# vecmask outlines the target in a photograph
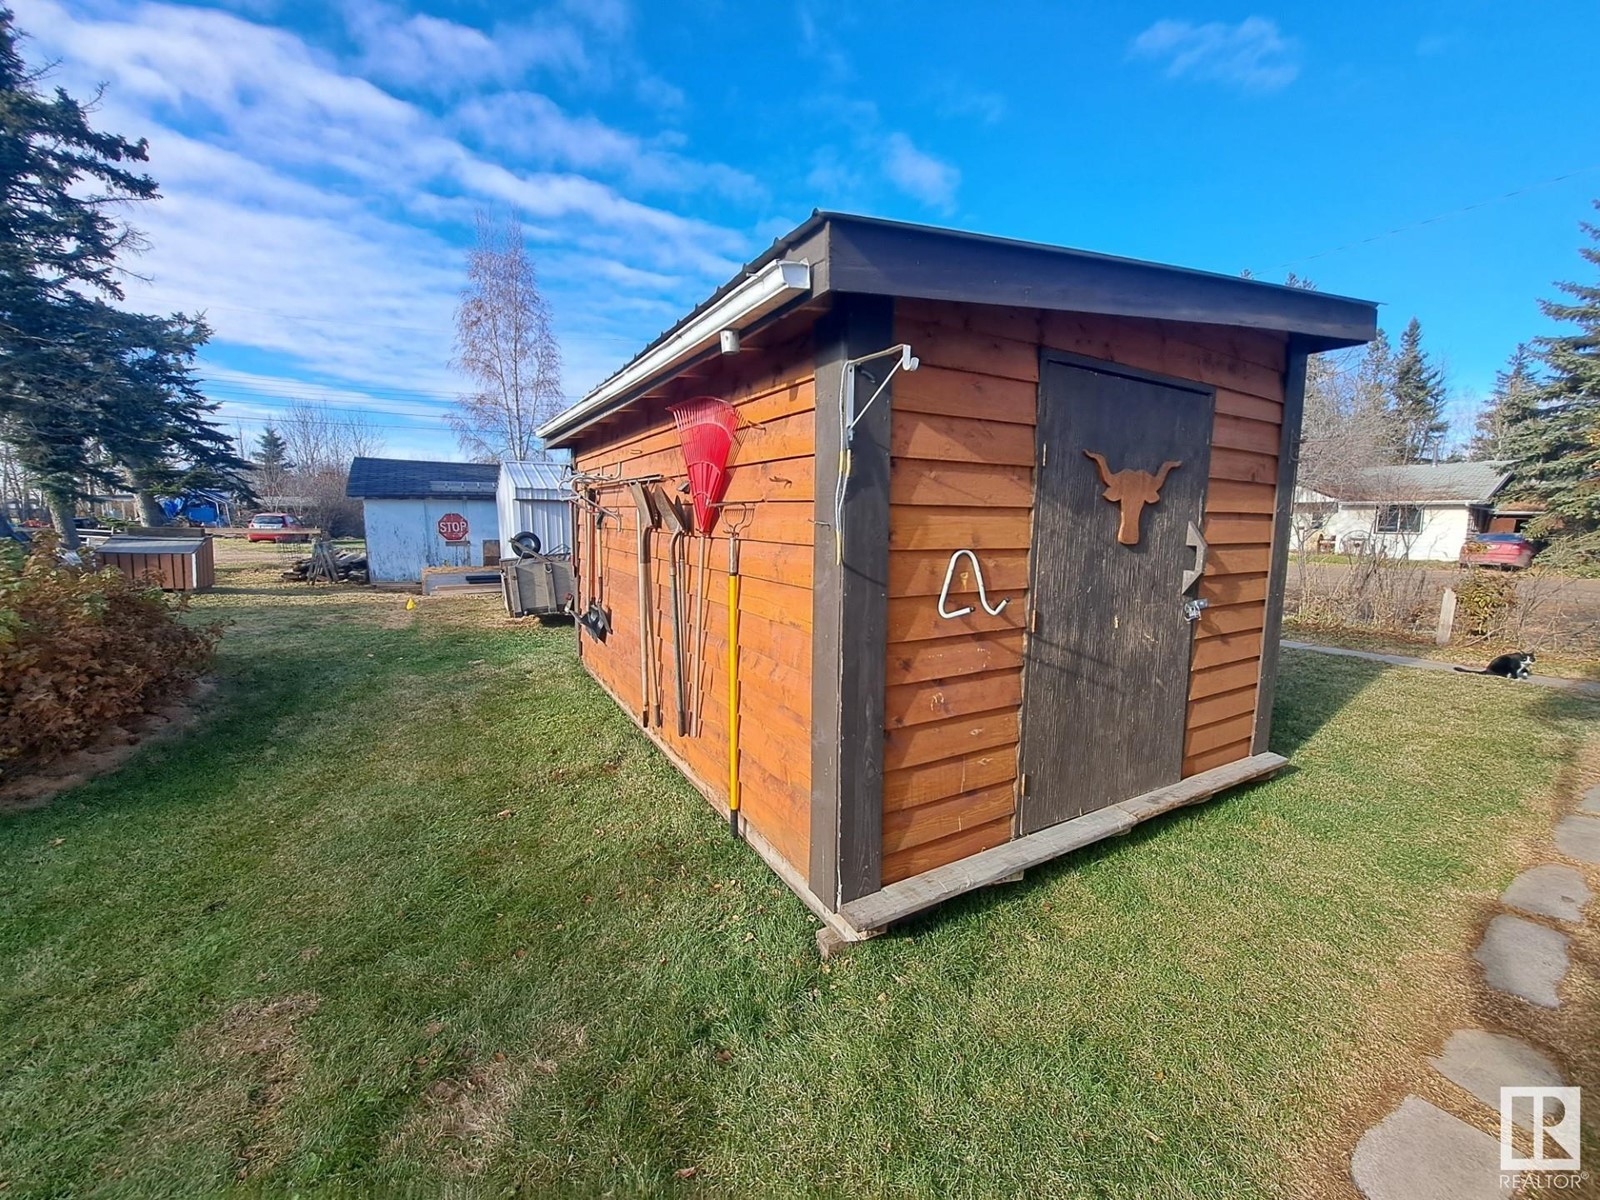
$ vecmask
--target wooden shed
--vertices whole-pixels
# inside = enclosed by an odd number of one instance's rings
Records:
[[[118,534],[107,539],[94,551],[99,565],[118,569],[131,578],[168,591],[197,591],[209,589],[215,585],[213,538],[207,535],[185,531],[158,535]]]
[[[1375,304],[1316,292],[1085,252],[819,211],[539,434],[574,454],[581,660],[716,807],[737,796],[737,828],[828,926],[823,937],[854,940],[962,891],[1000,880],[1182,804],[1272,773],[1284,763],[1267,749],[1307,354],[1370,341]],[[709,585],[697,582],[702,538],[674,536],[663,506],[685,483],[685,458],[670,406],[706,395],[732,404],[739,425],[709,546]],[[705,647],[687,688],[681,729],[673,673],[684,625]],[[729,608],[730,532],[738,537],[737,608]],[[697,606],[709,606],[703,633],[693,634]]]

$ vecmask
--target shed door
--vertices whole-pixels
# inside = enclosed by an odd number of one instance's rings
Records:
[[[1025,783],[1018,813],[1022,833],[1035,831],[1178,781],[1181,776],[1192,628],[1184,613],[1183,579],[1197,557],[1188,543],[1189,524],[1202,525],[1214,400],[1210,389],[1047,354],[1041,364],[1037,465],[1029,599],[1032,606],[1025,652],[1021,767]]]

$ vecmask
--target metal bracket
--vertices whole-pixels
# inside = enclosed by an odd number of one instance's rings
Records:
[[[1209,607],[1209,600],[1195,598],[1186,600],[1183,606],[1183,614],[1186,620],[1191,623],[1199,621],[1204,610]]]
[[[946,607],[957,561],[963,555],[971,559],[976,580],[980,603],[989,616],[997,615],[1009,604],[1009,598],[1001,600],[998,605],[991,606],[987,597],[980,564],[974,552],[968,548],[953,552],[949,563],[938,603],[939,616],[948,619],[958,618],[974,612],[974,606],[970,605],[964,608],[952,611]]]
[[[1208,550],[1208,544],[1196,524],[1190,521],[1187,529],[1186,546],[1195,551],[1194,566],[1184,572],[1180,592],[1189,592],[1204,574]]]

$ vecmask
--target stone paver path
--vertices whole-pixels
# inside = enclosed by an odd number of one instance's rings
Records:
[[[1569,815],[1557,825],[1555,832],[1555,844],[1565,854],[1584,863],[1600,865],[1600,819],[1584,815]]]
[[[1583,909],[1592,896],[1579,872],[1570,866],[1546,864],[1525,871],[1515,879],[1502,895],[1502,904],[1522,912],[1571,923],[1581,920]]]
[[[1540,924],[1518,917],[1502,914],[1493,919],[1474,957],[1483,967],[1486,981],[1490,987],[1547,1008],[1559,1008],[1557,987],[1568,969],[1568,936]]]
[[[1477,1029],[1463,1029],[1452,1034],[1440,1056],[1430,1060],[1432,1066],[1442,1075],[1468,1092],[1493,1110],[1499,1112],[1501,1086],[1560,1086],[1565,1082],[1562,1074],[1546,1056],[1518,1039]],[[1530,1108],[1516,1118],[1518,1123],[1532,1129]]]
[[[1566,1082],[1556,1062],[1521,1038],[1479,1029],[1458,1029],[1430,1063],[1436,1072],[1471,1096],[1479,1105],[1449,1103],[1476,1125],[1414,1095],[1408,1095],[1397,1108],[1363,1135],[1352,1154],[1351,1177],[1364,1200],[1477,1200],[1510,1195],[1499,1168],[1499,1137],[1478,1127],[1499,1128],[1499,1090],[1506,1086],[1561,1086]],[[1560,1008],[1559,988],[1569,968],[1569,935],[1541,921],[1578,924],[1594,898],[1582,871],[1568,864],[1546,863],[1524,870],[1500,897],[1504,906],[1526,916],[1503,912],[1493,917],[1475,954],[1487,987],[1545,1008]],[[1586,791],[1575,814],[1563,818],[1553,833],[1559,852],[1579,862],[1600,865],[1600,784]],[[1517,1123],[1530,1129],[1531,1110],[1516,1115]]]
[[[1499,1140],[1418,1097],[1408,1095],[1397,1109],[1361,1137],[1352,1156],[1351,1176],[1366,1200],[1501,1200],[1508,1194],[1500,1189]]]

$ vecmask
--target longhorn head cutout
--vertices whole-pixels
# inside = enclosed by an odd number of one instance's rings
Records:
[[[1166,461],[1155,474],[1143,470],[1127,469],[1112,473],[1103,455],[1085,449],[1084,454],[1095,463],[1105,488],[1103,496],[1106,500],[1120,505],[1120,520],[1117,540],[1123,545],[1136,546],[1141,538],[1140,522],[1143,506],[1159,502],[1160,491],[1168,474],[1181,466],[1181,462]]]

